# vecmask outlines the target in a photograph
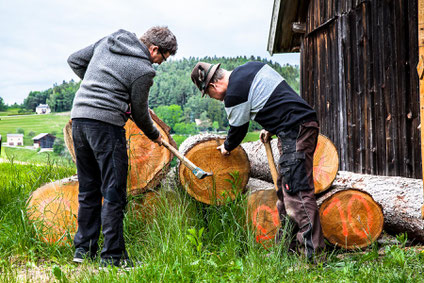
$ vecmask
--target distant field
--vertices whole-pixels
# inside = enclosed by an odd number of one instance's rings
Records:
[[[1,134],[4,142],[6,142],[6,134],[16,133],[19,128],[24,129],[24,145],[28,146],[33,144],[32,139],[28,134],[32,131],[37,135],[41,133],[49,133],[53,134],[57,137],[63,139],[63,128],[70,118],[69,114],[58,113],[60,114],[31,115],[11,116],[0,116],[0,136]]]

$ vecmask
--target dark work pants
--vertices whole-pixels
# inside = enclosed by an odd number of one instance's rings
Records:
[[[277,208],[284,228],[285,221],[289,221],[294,226],[291,247],[293,250],[296,245],[304,252],[306,257],[310,260],[318,253],[325,248],[325,245],[319,216],[319,212],[314,193],[313,170],[313,155],[316,147],[319,130],[318,122],[313,121],[302,124],[298,127],[285,132],[278,133],[279,143],[279,147],[281,156],[279,162],[279,175],[277,197],[278,195]]]
[[[97,252],[101,225],[104,238],[104,245],[100,257],[106,259],[113,258],[127,258],[123,234],[123,226],[124,210],[126,203],[126,188],[128,165],[128,161],[125,132],[124,128],[99,121],[88,119],[73,119],[72,126],[72,133],[74,144],[79,184],[79,193],[78,230],[74,239],[75,248],[83,248],[94,256]],[[102,205],[102,197],[104,200]]]

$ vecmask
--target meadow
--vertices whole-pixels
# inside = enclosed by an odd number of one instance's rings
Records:
[[[3,142],[6,142],[6,135],[9,134],[18,133],[19,128],[24,131],[24,146],[32,146],[33,144],[32,137],[41,133],[48,133],[52,134],[57,137],[63,139],[63,129],[66,124],[70,118],[70,113],[59,113],[57,114],[31,115],[1,116],[0,117],[0,134],[3,138]],[[34,136],[30,137],[29,133],[34,132]]]
[[[130,271],[125,271],[114,268],[99,270],[99,260],[83,262],[80,266],[72,263],[73,250],[71,239],[63,245],[44,243],[42,234],[35,224],[29,221],[26,211],[26,203],[31,193],[43,184],[75,174],[74,168],[49,164],[41,166],[0,163],[0,282],[44,282],[48,281],[65,282],[317,282],[423,282],[424,254],[417,248],[405,247],[406,241],[405,236],[399,236],[397,244],[375,244],[368,249],[349,252],[328,247],[327,262],[314,265],[308,263],[301,257],[287,252],[285,241],[280,245],[274,245],[266,249],[255,241],[255,237],[246,218],[246,194],[238,195],[234,201],[228,201],[223,206],[204,205],[194,200],[172,179],[164,182],[158,190],[155,210],[147,210],[141,213],[135,204],[144,196],[129,197],[124,223],[124,234],[128,251],[132,259],[138,262],[138,267]]]

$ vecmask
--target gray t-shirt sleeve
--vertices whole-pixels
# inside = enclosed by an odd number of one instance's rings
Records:
[[[160,134],[156,127],[154,126],[153,121],[150,115],[148,105],[148,97],[150,88],[153,83],[154,72],[143,76],[134,81],[132,85],[131,92],[131,114],[135,123],[144,133],[150,140],[154,140],[158,138]]]

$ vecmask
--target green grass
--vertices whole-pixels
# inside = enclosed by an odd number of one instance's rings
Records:
[[[228,202],[222,206],[208,206],[197,202],[174,182],[160,189],[155,212],[141,217],[133,205],[144,196],[130,197],[124,223],[124,234],[128,251],[132,258],[143,262],[140,268],[127,272],[113,269],[98,271],[98,261],[86,262],[79,266],[71,264],[73,249],[70,239],[64,246],[43,243],[39,230],[28,219],[25,212],[25,204],[30,194],[44,183],[63,178],[74,173],[74,169],[52,165],[42,166],[22,165],[3,163],[0,168],[0,282],[32,282],[45,281],[36,276],[42,273],[52,280],[56,279],[60,282],[317,282],[423,282],[424,254],[414,249],[405,249],[403,244],[380,247],[376,244],[364,252],[355,252],[342,255],[340,250],[328,250],[328,265],[309,266],[301,258],[287,253],[283,245],[271,247],[268,251],[255,242],[255,237],[246,224],[246,195],[239,195],[234,202]],[[22,273],[28,275],[27,279],[22,279]]]
[[[60,156],[53,152],[39,152],[36,150],[22,148],[16,147],[2,147],[2,152],[4,151],[2,158],[6,159],[10,161],[16,161],[28,163],[38,164],[42,164],[55,163],[59,165],[69,166],[71,167],[75,167],[75,165],[69,157]]]
[[[7,134],[17,133],[18,129],[24,129],[24,145],[28,146],[33,145],[32,137],[28,135],[32,131],[37,135],[41,133],[54,133],[55,136],[63,139],[63,129],[66,124],[70,118],[69,114],[46,114],[44,115],[38,115],[4,116],[0,116],[0,135],[2,135],[3,142],[6,142]]]

